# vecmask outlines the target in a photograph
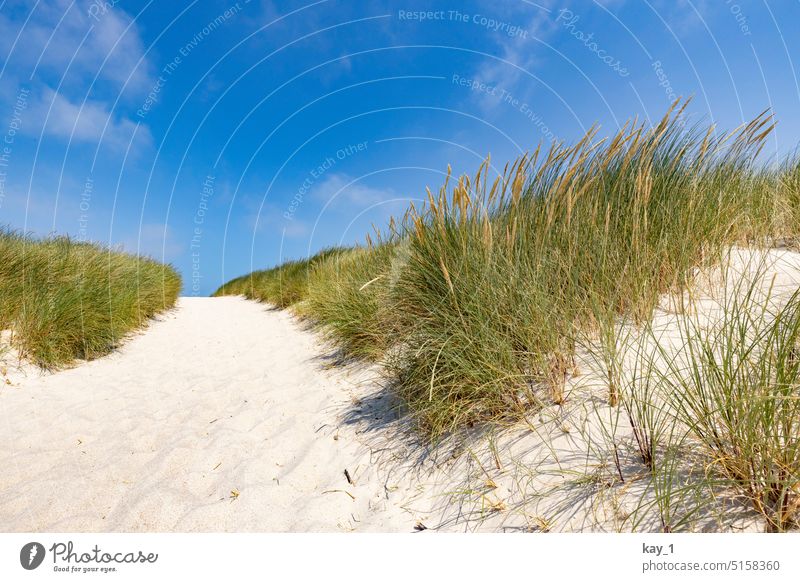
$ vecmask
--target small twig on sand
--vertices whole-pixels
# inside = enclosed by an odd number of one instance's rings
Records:
[[[347,491],[338,489],[334,490],[329,490],[323,491],[323,494],[338,492],[347,494],[349,496],[354,500],[357,498]]]

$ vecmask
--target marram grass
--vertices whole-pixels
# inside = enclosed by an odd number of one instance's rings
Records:
[[[347,252],[337,253],[317,262],[309,271],[306,299],[296,308],[300,315],[306,315],[321,326],[329,340],[341,350],[343,356],[373,359],[379,359],[392,344],[394,333],[394,315],[389,294],[392,287],[392,275],[397,253],[397,243],[386,242],[376,245],[355,248]]]
[[[174,305],[181,288],[181,279],[173,268],[150,259],[117,252],[92,243],[77,242],[65,237],[56,237],[39,240],[5,231],[0,232],[0,329],[10,330],[12,343],[23,357],[45,368],[53,368],[65,365],[76,359],[92,359],[110,352],[127,333],[142,326],[155,314]]]
[[[316,255],[305,260],[288,261],[274,268],[254,272],[234,279],[226,283],[216,290],[213,296],[234,295],[242,295],[250,299],[270,303],[281,308],[286,308],[293,305],[306,298],[309,272],[312,267],[330,256],[334,256],[345,251],[344,249],[333,248],[323,250]]]
[[[736,496],[762,517],[766,531],[786,531],[800,526],[800,289],[781,299],[771,286],[765,259],[755,259],[751,276],[732,271],[725,275],[726,284],[716,312],[694,315],[691,309],[677,319],[672,343],[661,340],[663,329],[647,323],[636,343],[636,365],[622,392],[623,409],[630,422],[641,460],[651,477],[652,492],[664,532],[689,528],[717,499]]]
[[[654,127],[632,121],[610,138],[600,140],[594,127],[575,145],[558,144],[521,157],[497,176],[490,177],[488,160],[473,178],[449,179],[421,209],[412,206],[399,225],[391,224],[389,239],[353,249],[339,249],[235,279],[221,287],[216,294],[241,294],[292,309],[318,324],[346,354],[383,361],[395,389],[424,432],[434,438],[478,423],[513,421],[543,403],[563,403],[565,380],[571,372],[576,344],[599,339],[612,346],[619,320],[640,324],[648,321],[661,295],[686,287],[697,267],[715,262],[726,247],[795,236],[800,198],[797,163],[788,163],[778,170],[764,168],[756,161],[773,124],[766,114],[728,134],[710,128],[686,127],[682,109],[672,110]],[[612,405],[618,402],[621,390],[611,370],[608,399]]]

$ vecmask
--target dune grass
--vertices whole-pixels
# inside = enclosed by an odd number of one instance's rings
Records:
[[[269,303],[281,308],[287,308],[305,299],[307,295],[309,271],[318,263],[330,257],[346,251],[345,249],[331,248],[320,251],[315,255],[306,259],[289,261],[270,269],[258,271],[236,278],[226,283],[216,290],[213,296],[236,295],[242,295],[250,299]]]
[[[718,500],[744,500],[763,520],[768,531],[785,531],[800,526],[800,290],[780,305],[759,291],[754,281],[742,280],[719,307],[719,321],[710,327],[687,315],[699,282],[696,276],[727,264],[731,248],[797,247],[800,236],[800,161],[796,156],[779,165],[765,165],[759,156],[774,123],[766,113],[730,133],[688,125],[678,104],[654,127],[632,121],[608,139],[599,139],[596,127],[575,145],[558,144],[521,157],[492,178],[488,159],[473,177],[450,178],[422,208],[411,207],[398,225],[391,222],[387,239],[326,253],[243,277],[223,286],[217,293],[240,293],[292,309],[318,326],[347,355],[380,362],[422,435],[434,441],[477,425],[500,425],[521,419],[539,407],[569,404],[565,387],[574,370],[578,347],[598,357],[609,410],[630,427],[629,444],[645,472],[626,466],[643,480],[642,497],[628,519],[631,528],[651,527],[654,511],[663,531],[691,530],[713,518],[727,528],[744,514],[718,507]],[[677,341],[659,343],[652,316],[666,297],[681,301],[668,307],[681,322]],[[625,487],[619,452],[623,444],[612,435],[604,445],[615,459],[618,481]],[[641,338],[649,338],[648,349],[630,347]]]
[[[792,159],[785,163],[778,173],[777,177],[778,185],[777,187],[780,193],[777,197],[781,206],[779,212],[784,218],[785,229],[787,236],[796,237],[798,229],[800,225],[800,157]]]
[[[377,360],[381,358],[390,347],[397,332],[392,299],[390,294],[399,266],[398,242],[380,242],[331,255],[314,265],[309,274],[306,300],[298,306],[298,313],[309,318],[321,326],[327,338],[342,351],[342,356]]]
[[[337,344],[352,355],[382,360],[403,400],[425,434],[433,438],[479,423],[513,421],[537,406],[565,401],[564,382],[572,371],[576,344],[589,341],[615,345],[619,320],[647,323],[662,294],[687,287],[696,268],[719,260],[719,254],[732,244],[762,243],[796,233],[799,199],[797,163],[788,163],[780,170],[766,170],[756,161],[773,124],[766,114],[730,133],[718,133],[712,128],[686,127],[682,108],[670,110],[655,127],[632,121],[610,138],[599,139],[596,127],[575,145],[558,144],[523,156],[492,179],[488,159],[473,178],[450,179],[419,209],[412,207],[386,242],[331,252],[242,277],[224,285],[216,294],[238,293],[282,306],[293,305],[297,312],[320,325]],[[610,404],[617,404],[621,388],[612,367],[608,379]]]
[[[636,363],[622,392],[622,400],[642,461],[653,481],[651,503],[657,504],[664,531],[675,531],[692,524],[716,499],[736,497],[746,501],[763,519],[767,531],[786,531],[800,526],[800,289],[782,298],[775,293],[762,260],[749,275],[727,274],[726,288],[714,311],[688,310],[674,321],[671,341],[663,341],[664,329],[657,330],[651,322],[645,325],[636,341]],[[688,490],[693,493],[689,502],[682,498]]]
[[[725,484],[734,487],[765,517],[769,531],[782,531],[796,527],[800,518],[800,360],[798,354],[800,335],[800,295],[795,294],[785,307],[772,315],[761,305],[748,304],[748,300],[730,305],[720,326],[709,334],[687,329],[686,348],[689,352],[690,374],[679,374],[673,365],[663,379],[674,396],[677,417],[685,424],[709,460],[708,464]]]
[[[0,328],[12,331],[12,345],[17,348],[21,356],[45,368],[54,368],[68,364],[75,359],[89,359],[101,356],[112,350],[127,333],[141,326],[156,313],[174,305],[181,287],[180,277],[172,267],[149,259],[116,252],[93,243],[77,242],[65,237],[57,237],[40,240],[0,230]]]
[[[736,241],[768,236],[774,228],[771,214],[773,190],[762,183],[753,163],[770,128],[769,118],[761,117],[731,135],[714,136],[710,131],[683,130],[677,114],[670,114],[652,129],[630,123],[611,139],[597,142],[594,129],[574,147],[560,146],[522,158],[501,177],[490,183],[485,165],[473,181],[462,178],[449,194],[445,185],[437,198],[431,197],[427,210],[413,218],[411,259],[396,286],[410,348],[397,363],[398,390],[431,433],[440,434],[471,423],[512,418],[540,402],[561,402],[576,343],[615,328],[619,317],[646,322],[662,293],[685,286],[694,267],[714,258],[720,249]],[[619,392],[610,377],[610,401]]]

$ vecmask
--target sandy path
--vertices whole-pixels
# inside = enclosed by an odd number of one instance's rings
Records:
[[[0,386],[0,531],[412,531],[419,522],[431,529],[453,531],[659,531],[661,526],[646,472],[622,407],[610,408],[603,364],[583,348],[576,354],[577,372],[567,379],[563,407],[545,401],[521,424],[432,448],[421,446],[407,417],[397,417],[389,392],[376,381],[377,368],[327,365],[330,350],[288,314],[238,298],[182,298],[178,306],[110,356],[54,374],[12,372]],[[725,297],[734,295],[736,281],[758,277],[758,293],[769,291],[777,306],[800,286],[800,254],[776,249],[765,253],[734,249],[728,279],[715,272],[699,277],[690,309],[676,311],[677,299],[665,297],[652,322],[665,349],[678,350],[683,343],[680,322],[692,318],[708,327],[720,316]],[[762,525],[746,505],[721,498],[688,526],[694,531],[761,530]],[[637,349],[636,333],[621,347],[628,375]]]
[[[178,306],[110,356],[50,375],[29,371],[25,377],[11,375],[12,384],[0,386],[0,531],[331,531],[354,530],[411,531],[418,517],[398,506],[359,439],[354,425],[341,422],[343,413],[353,406],[353,389],[364,379],[326,371],[317,356],[322,352],[313,335],[300,329],[290,316],[238,298],[182,298]],[[352,475],[356,485],[347,483],[344,468]]]

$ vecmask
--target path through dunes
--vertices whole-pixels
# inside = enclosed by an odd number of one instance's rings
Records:
[[[11,374],[11,384],[0,387],[0,527],[1,531],[412,531],[418,517],[396,502],[359,438],[355,424],[342,422],[346,414],[354,409],[354,393],[370,376],[369,371],[326,370],[319,342],[287,314],[237,298],[181,298],[177,307],[109,356],[49,375],[29,370],[27,375]],[[345,468],[355,483],[348,484]]]
[[[429,529],[454,531],[661,531],[663,516],[654,493],[658,484],[642,460],[628,407],[609,407],[608,373],[594,345],[580,346],[574,371],[565,380],[566,401],[559,405],[543,399],[520,423],[488,430],[483,427],[433,447],[422,446],[409,418],[398,417],[376,367],[330,366],[331,350],[288,313],[237,297],[186,299],[111,355],[53,374],[13,370],[0,385],[0,531],[265,531],[364,531],[411,532],[420,522]],[[731,251],[727,267],[698,273],[690,292],[664,296],[647,333],[624,325],[619,328],[618,372],[624,395],[632,399],[633,379],[642,377],[640,354],[655,353],[650,375],[671,360],[684,369],[687,336],[719,328],[728,313],[779,314],[800,286],[800,254],[785,250],[756,251],[736,248]],[[687,518],[680,526],[689,531],[763,531],[763,519],[729,487],[712,496],[716,482],[698,476],[672,498],[671,515]],[[678,430],[692,454],[681,457],[680,474],[705,475],[713,459]],[[744,319],[749,331],[759,319]],[[664,384],[660,404],[673,384]]]

